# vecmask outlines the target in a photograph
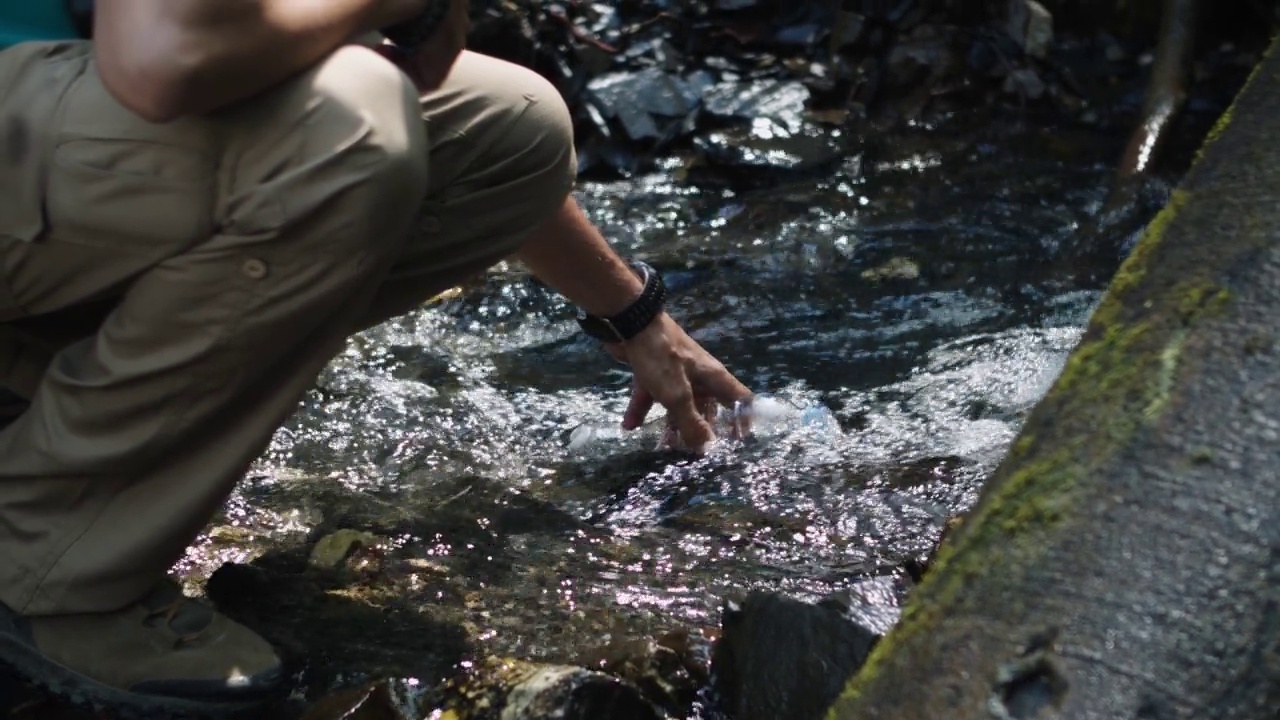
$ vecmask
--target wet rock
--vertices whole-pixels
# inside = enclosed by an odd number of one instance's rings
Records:
[[[656,639],[644,638],[617,641],[585,657],[582,665],[623,679],[639,688],[645,697],[673,717],[689,717],[699,691],[710,682],[710,667],[711,639],[702,633],[688,630],[678,630]]]
[[[472,670],[467,676],[450,681],[447,685],[442,717],[451,720],[542,720],[548,718],[563,720],[596,720],[600,718],[615,720],[663,720],[663,714],[647,701],[635,685],[611,675],[573,666],[547,665],[515,660],[491,658]]]
[[[883,283],[889,281],[912,281],[918,279],[921,273],[919,266],[913,259],[902,257],[894,257],[882,265],[865,270],[861,274],[862,279],[873,284]]]
[[[383,541],[370,532],[342,529],[323,537],[314,545],[309,556],[309,563],[312,567],[321,568],[337,568],[353,553],[363,548],[373,548]]]
[[[831,44],[832,49],[840,50],[853,45],[861,40],[867,24],[866,17],[861,14],[842,10],[837,16],[836,23],[832,31]]]
[[[1038,58],[1046,57],[1054,36],[1052,15],[1045,7],[1035,0],[1009,0],[1006,11],[1005,22],[1005,31],[1027,55]]]
[[[358,687],[340,690],[326,696],[312,705],[301,720],[416,720],[411,701],[405,695],[402,688],[395,688],[388,679]]]
[[[604,122],[602,131],[609,132],[609,123],[616,122],[630,139],[635,141],[668,139],[680,133],[687,117],[696,109],[699,98],[696,89],[682,78],[657,68],[653,68],[637,72],[616,72],[596,78],[589,83],[586,100]]]
[[[758,80],[741,82],[731,81],[718,83],[706,89],[702,99],[706,112],[718,117],[752,120],[764,118],[771,119],[792,127],[800,125],[810,93],[809,89],[798,81]]]
[[[713,654],[713,682],[729,713],[737,720],[819,720],[841,690],[847,678],[863,664],[876,643],[896,617],[887,609],[874,610],[855,599],[843,598],[812,604],[771,593],[753,593],[741,603],[726,602],[722,618],[722,637]]]
[[[837,162],[843,157],[844,149],[839,139],[819,126],[803,123],[797,131],[768,121],[758,121],[750,127],[711,132],[694,140],[694,145],[704,162],[712,166],[750,171],[771,171],[760,176],[764,179],[777,178],[776,171],[803,172],[815,170]]]

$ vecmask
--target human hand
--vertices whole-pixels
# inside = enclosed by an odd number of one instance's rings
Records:
[[[392,45],[379,46],[378,50],[408,75],[420,92],[425,93],[433,91],[442,86],[458,57],[465,48],[467,37],[470,30],[469,0],[432,0],[430,1],[448,3],[447,14],[438,31],[423,45],[415,51],[407,52]]]
[[[627,342],[606,346],[610,353],[633,368],[634,376],[633,392],[621,425],[628,430],[640,427],[655,403],[667,408],[669,429],[676,431],[683,446],[696,452],[702,452],[715,438],[710,422],[715,415],[718,404],[728,406],[750,399],[752,392],[663,312],[649,327]]]

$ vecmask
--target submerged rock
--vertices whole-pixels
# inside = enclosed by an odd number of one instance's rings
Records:
[[[312,567],[321,568],[336,568],[341,564],[353,553],[363,548],[369,548],[377,546],[382,540],[370,532],[347,529],[342,529],[323,537],[314,545],[309,556],[309,563]]]
[[[402,692],[393,686],[391,681],[383,680],[360,687],[341,690],[324,697],[309,708],[301,720],[417,720],[408,699],[402,696]]]
[[[583,659],[583,665],[621,678],[635,685],[651,701],[673,717],[688,717],[700,690],[710,683],[710,665],[711,639],[700,632],[681,630],[669,633],[657,639],[645,638],[617,641]]]
[[[750,127],[711,132],[695,139],[693,143],[703,163],[709,166],[745,171],[770,171],[763,176],[777,178],[769,173],[814,171],[839,162],[844,156],[844,148],[839,138],[816,126],[806,123],[795,130],[762,118]]]
[[[445,720],[542,720],[550,717],[559,720],[662,720],[664,715],[648,702],[636,686],[611,675],[574,666],[546,665],[516,660],[491,658],[472,670],[467,676],[450,682],[446,689],[446,699],[442,712],[433,716]]]
[[[838,695],[849,677],[863,664],[876,643],[896,618],[896,613],[884,608],[871,608],[849,599],[833,599],[815,605],[772,593],[752,593],[742,603],[726,602],[722,616],[723,635],[713,654],[713,682],[729,714],[737,720],[819,720]]]
[[[919,265],[912,259],[904,257],[894,257],[879,266],[865,270],[861,274],[862,279],[871,283],[882,283],[890,281],[913,281],[919,279],[921,272]]]

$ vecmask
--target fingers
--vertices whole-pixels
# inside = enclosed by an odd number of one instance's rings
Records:
[[[625,430],[632,430],[638,428],[643,424],[655,401],[651,394],[637,385],[634,385],[628,408],[625,411],[622,425]]]
[[[713,366],[699,373],[694,382],[700,393],[711,397],[726,407],[732,408],[738,402],[747,400],[752,397],[752,392],[726,369],[722,364],[715,362]]]
[[[676,394],[668,403],[664,403],[667,409],[670,423],[675,426],[685,447],[699,453],[714,440],[714,432],[699,408],[692,390],[686,385],[683,392]]]

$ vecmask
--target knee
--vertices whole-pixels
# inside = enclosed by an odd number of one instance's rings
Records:
[[[549,81],[531,70],[519,67],[520,102],[514,103],[517,115],[510,125],[510,136],[515,143],[527,148],[530,170],[551,172],[571,178],[576,175],[573,126],[570,112],[561,94]]]
[[[565,192],[571,187],[577,172],[572,120],[569,109],[557,88],[539,74],[527,68],[493,58],[467,53],[459,63],[457,70],[470,91],[476,93],[484,108],[478,130],[484,133],[488,166],[501,167],[511,182],[534,181],[548,188],[558,188]]]

